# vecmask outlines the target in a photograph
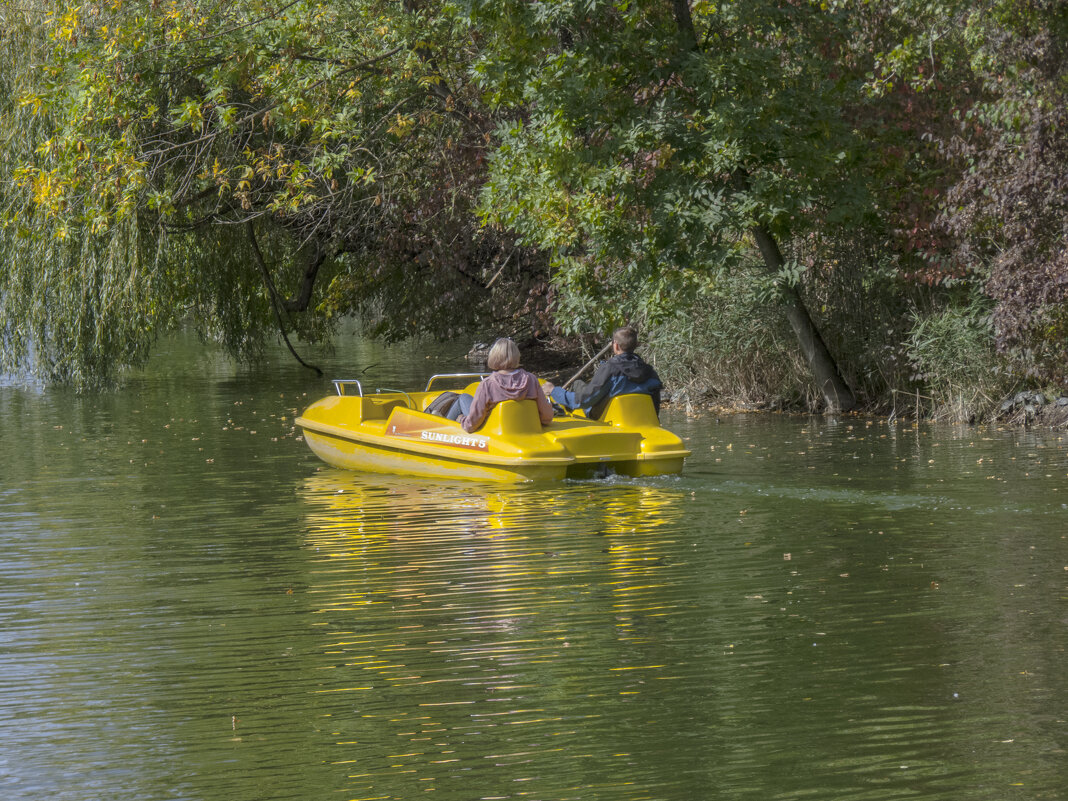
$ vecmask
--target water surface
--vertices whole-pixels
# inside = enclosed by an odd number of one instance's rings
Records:
[[[1063,799],[1066,776],[1065,624],[1068,620],[1068,440],[1063,434],[885,424],[875,419],[663,414],[695,453],[680,477],[504,486],[359,474],[326,468],[301,443],[292,419],[330,386],[279,357],[244,372],[179,340],[123,391],[99,396],[0,387],[0,792],[8,799],[258,801],[262,799],[508,799],[835,801]],[[324,356],[327,377],[361,378],[370,386],[419,386],[430,373],[463,368],[456,348],[379,347],[354,341]]]

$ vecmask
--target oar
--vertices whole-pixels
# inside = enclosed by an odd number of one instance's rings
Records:
[[[610,340],[608,344],[600,351],[563,385],[563,388],[566,389],[576,380],[592,365],[611,349],[613,342]]]

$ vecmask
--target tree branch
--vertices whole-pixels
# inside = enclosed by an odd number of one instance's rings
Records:
[[[297,4],[301,0],[293,0],[279,9],[258,19],[232,26],[227,29],[199,37],[165,44],[138,52],[126,59],[124,63],[128,64],[135,58],[179,45],[195,43],[209,40],[224,36],[235,31],[255,26],[282,13]]]
[[[322,370],[316,366],[306,363],[298,354],[291,343],[286,332],[281,312],[281,307],[276,288],[256,239],[253,222],[250,220],[246,222],[246,228],[254,256],[263,276],[271,301],[280,333],[291,354],[301,365],[316,372],[320,376],[324,375]]]
[[[327,255],[319,244],[315,242],[314,251],[309,260],[304,272],[299,293],[283,302],[282,306],[287,311],[305,311],[309,305],[319,269],[325,261]]]

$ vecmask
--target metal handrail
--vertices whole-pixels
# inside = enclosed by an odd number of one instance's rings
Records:
[[[436,374],[430,377],[424,391],[430,391],[432,385],[435,380],[441,378],[477,378],[481,381],[490,374],[488,373],[453,373],[449,374]]]
[[[403,395],[407,400],[409,408],[417,408],[411,396],[406,391],[397,389],[387,388],[376,388],[376,393],[394,393]]]
[[[353,379],[334,379],[332,382],[338,395],[345,395],[343,388],[346,385],[351,384],[355,384],[359,391],[359,396],[363,396],[363,392],[362,385],[359,380]]]

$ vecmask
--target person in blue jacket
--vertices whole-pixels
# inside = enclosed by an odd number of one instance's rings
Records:
[[[589,382],[576,382],[576,387],[572,392],[546,381],[542,386],[551,399],[568,409],[582,408],[588,417],[597,419],[604,410],[609,399],[617,395],[632,393],[649,394],[659,415],[661,382],[655,370],[632,351],[638,346],[637,334],[633,328],[625,327],[612,332],[612,357],[600,364]]]

